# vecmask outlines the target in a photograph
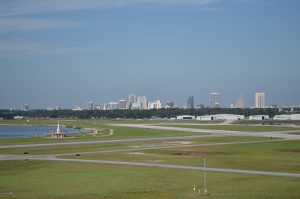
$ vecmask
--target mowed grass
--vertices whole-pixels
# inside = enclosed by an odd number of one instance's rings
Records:
[[[181,142],[187,142],[191,144],[204,144],[215,143],[240,142],[254,141],[265,140],[269,140],[268,138],[258,137],[212,137],[210,138],[192,139],[169,141],[149,141],[129,142],[111,143],[89,144],[76,145],[56,146],[33,147],[29,148],[22,148],[4,149],[0,149],[0,154],[8,154],[23,155],[25,151],[29,155],[53,154],[74,153],[86,152],[101,151],[125,149],[134,149],[154,147],[166,147],[174,145],[180,145]]]
[[[251,126],[233,125],[180,125],[182,124],[177,125],[163,124],[165,125],[160,124],[159,126],[169,126],[185,128],[201,129],[216,130],[235,131],[242,131],[257,132],[261,132],[280,131],[299,130],[300,130],[299,128],[284,127],[270,126]]]
[[[97,135],[98,136],[93,136],[89,133],[85,133],[84,136],[77,136],[60,139],[53,139],[46,137],[41,137],[19,138],[1,138],[0,141],[0,145],[23,144],[46,143],[69,142],[87,141],[96,140],[104,140],[123,139],[140,138],[163,137],[187,136],[194,135],[205,135],[205,133],[186,132],[167,130],[142,129],[137,128],[121,127],[111,127],[112,130],[113,128],[113,134],[109,136],[101,136],[101,134]],[[109,131],[109,129],[103,129],[106,131]],[[105,135],[109,134],[106,132]],[[82,133],[79,135],[83,135]]]
[[[193,191],[194,184],[203,191],[203,172],[199,171],[191,171],[172,169],[138,167],[118,166],[82,163],[72,163],[41,161],[6,161],[0,163],[0,198],[31,199],[43,198],[44,199],[65,199],[69,198],[76,199],[134,199],[138,198],[149,199],[188,199],[203,198]],[[207,172],[207,185],[209,196],[205,197],[213,199],[251,199],[255,198],[270,199],[280,199],[285,198],[294,199],[298,199],[300,194],[299,186],[300,182],[299,178],[276,177],[266,176]]]
[[[300,141],[274,141],[276,142],[241,144],[207,146],[185,147],[165,149],[147,150],[143,150],[132,152],[124,152],[105,154],[95,154],[81,155],[80,157],[70,156],[67,158],[97,159],[102,160],[107,160],[140,162],[153,163],[170,164],[196,166],[202,166],[202,161],[204,157],[206,158],[208,167],[251,170],[270,171],[300,173]]]

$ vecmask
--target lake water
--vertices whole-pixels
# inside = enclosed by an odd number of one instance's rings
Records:
[[[56,130],[57,126],[5,126],[0,125],[0,138],[7,138],[24,137],[43,136],[50,134],[52,130]],[[65,126],[60,126],[60,130],[61,130],[65,131],[65,133],[71,133],[78,132],[78,129],[68,128],[63,127]]]

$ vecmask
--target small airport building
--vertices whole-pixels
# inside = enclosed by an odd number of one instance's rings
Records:
[[[293,114],[289,115],[275,115],[273,119],[276,120],[300,120],[300,114]]]
[[[197,120],[206,121],[221,120],[225,121],[223,120],[233,120],[231,121],[237,120],[241,120],[245,119],[244,115],[240,115],[228,114],[218,114],[216,115],[209,115],[199,116],[198,115]]]
[[[251,115],[253,116],[249,116],[249,120],[269,120],[270,119],[268,115]]]
[[[177,116],[176,119],[179,120],[194,120],[195,118],[195,116],[187,115],[179,115],[181,116]]]

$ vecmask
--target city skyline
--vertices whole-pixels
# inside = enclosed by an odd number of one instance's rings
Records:
[[[222,106],[221,93],[214,93],[210,93],[210,103],[204,104],[199,103],[196,105],[194,105],[194,96],[188,96],[187,100],[185,105],[180,105],[173,102],[175,101],[162,101],[158,98],[149,100],[146,95],[140,96],[133,93],[128,94],[128,100],[121,98],[117,100],[112,100],[104,102],[95,102],[91,100],[86,101],[84,105],[80,104],[72,105],[72,107],[62,107],[59,105],[49,105],[44,107],[34,108],[29,108],[29,104],[21,104],[20,107],[10,107],[9,109],[28,111],[30,109],[45,109],[51,111],[56,110],[67,109],[71,109],[76,111],[87,110],[112,110],[119,109],[123,110],[127,109],[136,110],[144,110],[166,108],[194,109],[209,108],[236,108],[240,109],[247,108],[268,108],[291,107],[300,107],[300,104],[288,105],[283,106],[276,104],[268,104],[266,98],[266,92],[256,92],[254,95],[254,104],[247,106],[246,105],[244,97],[241,94],[236,101],[228,106]]]
[[[173,101],[178,105],[184,106],[188,96],[194,96],[195,104],[210,104],[210,92],[221,92],[221,107],[229,107],[242,95],[246,102],[246,106],[252,106],[256,103],[253,94],[259,91],[267,93],[267,103],[284,106],[300,104],[299,82],[300,64],[300,37],[299,14],[300,2],[296,0],[287,1],[279,0],[250,0],[246,1],[236,0],[177,0],[137,1],[129,0],[119,1],[115,0],[107,1],[97,0],[72,2],[67,0],[54,1],[38,0],[28,0],[25,4],[18,0],[0,2],[0,64],[1,68],[0,89],[0,108],[18,108],[23,104],[29,104],[31,108],[44,108],[48,106],[72,107],[77,104],[82,106],[89,100],[100,103],[121,99],[129,93],[139,93],[151,99],[159,99],[164,102]]]

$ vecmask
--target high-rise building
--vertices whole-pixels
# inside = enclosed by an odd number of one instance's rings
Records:
[[[138,102],[137,101],[137,96],[134,94],[130,94],[128,98],[128,103],[130,104]]]
[[[126,101],[122,99],[118,101],[118,108],[124,110],[126,109]]]
[[[108,105],[108,110],[114,110],[118,109],[118,102],[109,102]]]
[[[220,108],[221,107],[220,100],[220,93],[211,93],[211,108]]]
[[[234,108],[241,108],[241,109],[245,108],[245,100],[243,96],[240,96],[236,102],[234,106]]]
[[[189,109],[194,108],[194,97],[193,96],[189,96],[187,100],[187,108],[191,108]]]
[[[86,103],[86,109],[89,110],[93,110],[93,103],[94,102],[90,101]]]
[[[256,93],[255,96],[255,108],[264,108],[266,107],[265,100],[265,93],[261,92],[260,93]]]
[[[29,111],[29,105],[27,104],[22,104],[21,110],[24,111]]]
[[[148,109],[161,109],[162,105],[160,100],[157,100],[153,102],[148,102]]]
[[[142,110],[145,109],[149,108],[148,107],[147,104],[148,106],[147,101],[147,97],[145,96],[137,96],[137,103],[140,104]]]

